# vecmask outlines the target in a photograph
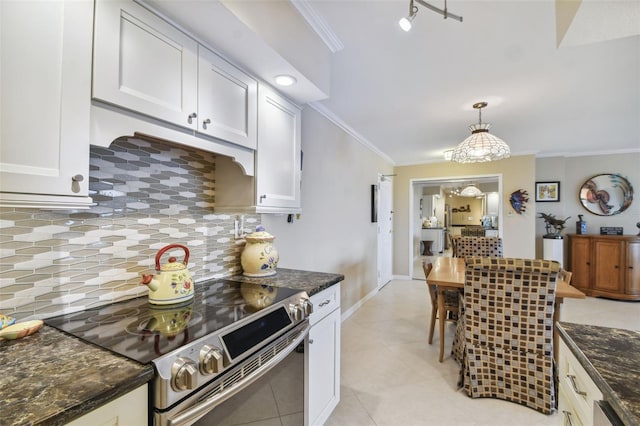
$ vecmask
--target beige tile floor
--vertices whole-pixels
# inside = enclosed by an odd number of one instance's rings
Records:
[[[427,343],[430,304],[425,282],[421,280],[393,280],[342,324],[341,402],[324,426],[414,426],[429,425],[446,426],[487,425],[496,426],[563,425],[562,415],[556,413],[548,416],[516,404],[494,399],[471,399],[456,388],[458,367],[449,354],[442,363],[438,363],[438,338],[436,333],[432,346]],[[562,317],[564,321],[640,330],[640,302],[624,302],[593,298],[581,300],[566,300],[563,306]],[[447,324],[445,341],[449,349],[455,325]]]

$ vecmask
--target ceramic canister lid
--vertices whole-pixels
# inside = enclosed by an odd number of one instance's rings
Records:
[[[248,234],[245,238],[247,242],[255,243],[262,242],[266,242],[273,241],[275,237],[267,232],[259,225],[254,233]]]
[[[182,270],[186,268],[185,264],[180,262],[177,262],[175,257],[171,257],[168,259],[169,263],[163,264],[161,267],[161,271],[173,271]]]

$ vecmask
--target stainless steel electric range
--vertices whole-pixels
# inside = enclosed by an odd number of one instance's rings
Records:
[[[151,385],[151,410],[150,425],[190,425],[267,373],[293,352],[304,340],[308,333],[308,317],[313,310],[306,291],[225,280],[196,283],[196,294],[193,300],[179,305],[158,306],[149,304],[146,297],[133,299],[80,312],[63,315],[45,320],[46,324],[91,343],[144,364],[152,363],[156,373]]]

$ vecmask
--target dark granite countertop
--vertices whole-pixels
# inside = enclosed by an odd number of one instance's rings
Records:
[[[0,425],[44,425],[51,426],[62,425],[93,410],[106,403],[150,381],[154,375],[152,366],[140,364],[116,355],[45,325],[36,333],[21,339],[0,341]]]
[[[608,402],[625,425],[636,426],[640,424],[640,332],[628,330],[562,322],[557,326],[561,337],[601,391]]]
[[[309,296],[317,293],[344,280],[344,275],[338,274],[297,270],[282,268],[277,268],[276,275],[268,277],[246,277],[242,275],[236,275],[225,279],[238,282],[247,282],[257,284],[270,285],[276,287],[286,287],[298,289],[306,291]]]
[[[140,364],[84,342],[46,325],[33,335],[17,340],[0,341],[0,426],[34,425],[45,424],[49,426],[62,425],[103,405],[150,381],[154,374],[152,366]],[[306,291],[310,296],[344,280],[344,276],[339,274],[306,271],[278,268],[276,275],[270,277],[252,278],[240,275],[225,278],[237,282],[248,282],[275,286],[296,288]]]

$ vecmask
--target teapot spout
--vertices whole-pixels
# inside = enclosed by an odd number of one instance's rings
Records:
[[[158,285],[158,281],[153,278],[155,276],[152,274],[143,274],[142,277],[141,284],[147,285],[148,286],[150,290],[154,291],[158,290],[159,286]]]

